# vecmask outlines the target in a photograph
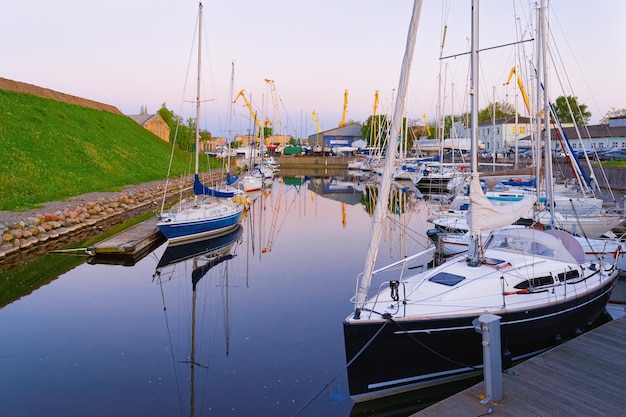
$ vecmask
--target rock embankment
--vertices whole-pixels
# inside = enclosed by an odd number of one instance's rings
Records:
[[[160,181],[126,189],[120,192],[102,193],[94,193],[73,198],[66,202],[49,203],[40,211],[35,210],[27,213],[18,213],[0,212],[0,264],[15,264],[25,260],[28,254],[41,254],[47,251],[59,248],[69,243],[98,233],[110,227],[147,212],[160,209],[165,191],[165,182]],[[168,192],[166,199],[170,200],[177,197],[181,190],[191,187],[190,179],[170,181],[167,188]]]

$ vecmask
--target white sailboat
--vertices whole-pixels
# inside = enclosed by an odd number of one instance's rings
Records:
[[[504,366],[540,353],[583,331],[601,317],[618,275],[614,265],[598,261],[586,263],[579,244],[568,234],[547,232],[525,228],[495,230],[514,221],[517,214],[491,205],[480,188],[477,167],[477,123],[478,101],[476,83],[478,67],[478,7],[476,0],[472,3],[472,87],[472,149],[470,196],[470,227],[472,238],[468,254],[451,259],[439,266],[414,275],[407,266],[419,253],[389,266],[374,270],[383,222],[386,216],[392,160],[387,163],[374,215],[371,241],[364,269],[359,278],[357,293],[353,299],[354,311],[343,322],[350,395],[356,402],[465,379],[482,373],[482,354],[481,335],[474,330],[473,320],[483,314],[492,314],[500,316]],[[390,138],[397,137],[401,117],[421,1],[416,0],[404,58]],[[370,290],[373,276],[384,271],[389,272],[392,267],[400,271],[398,276]],[[480,234],[491,230],[495,231],[489,240],[480,244]],[[388,155],[395,155],[394,140],[389,140]]]
[[[169,242],[175,243],[198,238],[226,233],[234,229],[238,225],[244,210],[244,205],[233,201],[236,193],[232,191],[221,191],[210,188],[200,182],[199,169],[200,139],[200,99],[202,16],[202,3],[199,3],[198,26],[198,48],[196,110],[195,170],[193,190],[194,197],[182,201],[170,211],[164,211],[165,197],[163,201],[157,226]]]

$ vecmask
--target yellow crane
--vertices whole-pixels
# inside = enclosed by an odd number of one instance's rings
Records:
[[[430,138],[431,132],[426,116],[426,115],[424,112],[422,116],[422,120],[424,123],[426,128],[427,134]]]
[[[379,90],[376,90],[375,93],[374,103],[373,107],[372,124],[371,130],[372,134],[372,142],[368,145],[371,146],[377,146],[376,142],[377,122],[377,109],[379,101]]]
[[[259,131],[260,131],[262,127],[257,117],[256,118],[256,113],[253,111],[249,102],[244,93],[244,89],[240,90],[233,102],[235,104],[240,97],[244,100],[245,105],[248,109],[252,118],[255,122]]]
[[[275,131],[277,135],[282,135],[282,128],[278,103],[278,96],[277,94],[274,80],[269,79],[265,79],[265,82],[269,84],[270,90],[272,97],[274,116],[274,121]]]
[[[248,109],[253,120],[254,120],[257,127],[260,135],[264,126],[266,129],[269,125],[273,125],[271,120],[267,117],[262,127],[260,123],[248,100],[245,95],[245,89],[241,89],[233,101],[233,103],[236,103],[240,97],[244,100],[245,105]],[[266,144],[269,144],[269,139],[266,137]],[[263,129],[263,133],[265,137],[265,132]]]
[[[342,127],[346,125],[347,108],[348,100],[348,90],[346,89],[344,93],[343,111],[342,116],[341,123],[340,121],[339,127]]]
[[[529,99],[522,82],[521,78],[518,73],[517,75],[516,68],[517,67],[513,67],[510,72],[507,82],[503,85],[508,85],[513,75],[516,74],[517,76],[517,82],[521,92],[526,108],[530,115],[531,114],[532,114],[531,108],[529,103]]]
[[[315,122],[317,129],[317,133],[320,133],[321,131],[318,120],[317,114],[315,110],[313,110],[312,113],[312,118]]]

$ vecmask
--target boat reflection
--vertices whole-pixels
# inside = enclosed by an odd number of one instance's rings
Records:
[[[190,341],[189,356],[178,362],[189,366],[190,373],[189,378],[190,387],[189,398],[190,415],[194,416],[196,409],[195,399],[196,395],[196,367],[208,369],[208,366],[201,363],[196,359],[197,288],[199,283],[207,274],[214,267],[235,257],[234,249],[242,236],[243,228],[240,223],[234,230],[222,235],[181,244],[169,245],[159,260],[153,278],[161,287],[163,295],[163,283],[172,279],[177,275],[173,272],[179,265],[181,270],[188,272],[187,263],[191,261],[191,279],[192,289],[190,327]],[[218,284],[224,288],[225,312],[225,325],[226,355],[229,355],[229,337],[228,310],[229,294],[228,269],[224,268],[224,282]],[[166,323],[169,334],[169,322],[167,308],[165,304],[165,296],[163,296],[163,306],[166,318]],[[171,353],[175,355],[174,348],[170,345]],[[175,369],[174,373],[178,378],[180,374]],[[168,334],[169,340],[172,341],[172,335]]]

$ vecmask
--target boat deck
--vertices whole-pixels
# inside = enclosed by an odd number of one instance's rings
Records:
[[[411,416],[416,417],[471,416],[552,416],[557,415],[580,416],[613,416],[624,415],[626,408],[626,397],[623,390],[626,385],[626,317],[621,317],[516,366],[503,375],[503,397],[501,401],[482,404],[481,400],[485,394],[485,383],[481,382],[468,389],[439,402]]]

